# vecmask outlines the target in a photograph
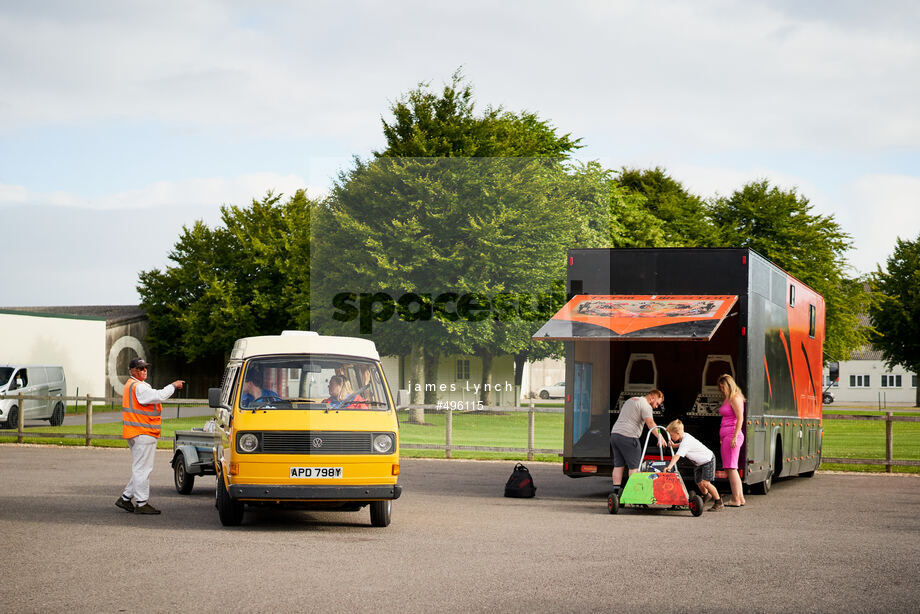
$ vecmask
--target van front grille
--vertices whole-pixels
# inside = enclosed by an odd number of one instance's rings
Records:
[[[281,431],[266,431],[261,433],[262,453],[275,454],[368,454],[373,453],[372,447],[373,433],[367,432],[304,431],[287,432]]]

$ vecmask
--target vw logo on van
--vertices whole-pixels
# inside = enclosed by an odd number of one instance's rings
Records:
[[[319,437],[315,437],[312,441],[312,446],[315,448],[321,448],[323,444],[323,440]]]

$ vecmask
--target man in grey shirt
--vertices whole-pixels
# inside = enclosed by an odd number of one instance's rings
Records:
[[[651,430],[657,426],[653,418],[653,410],[658,408],[663,402],[663,393],[655,388],[643,397],[632,397],[625,402],[619,412],[619,416],[611,430],[610,441],[613,457],[614,466],[612,476],[614,491],[619,494],[623,480],[624,467],[628,467],[629,476],[637,471],[641,462],[642,449],[639,438],[645,424]],[[665,441],[657,430],[656,435],[660,447],[665,446]]]

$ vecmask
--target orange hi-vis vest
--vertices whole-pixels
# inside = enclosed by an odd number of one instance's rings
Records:
[[[140,382],[133,378],[129,378],[123,390],[122,415],[123,419],[123,438],[130,439],[139,435],[148,435],[159,438],[161,430],[161,419],[162,405],[158,403],[151,405],[143,405],[138,402],[135,389]]]

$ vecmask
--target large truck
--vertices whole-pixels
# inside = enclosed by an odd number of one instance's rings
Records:
[[[823,297],[751,249],[648,248],[644,249],[572,249],[567,256],[568,303],[534,334],[534,339],[565,341],[566,377],[563,472],[572,477],[610,474],[613,467],[608,435],[624,401],[655,388],[664,391],[665,403],[655,411],[655,421],[662,426],[679,417],[688,431],[717,453],[717,480],[726,478],[718,453],[721,397],[716,381],[723,372],[733,375],[746,396],[745,441],[741,451],[740,472],[745,486],[765,494],[776,477],[813,475],[822,460],[822,372],[825,308]],[[684,479],[692,482],[692,469],[683,467]]]

